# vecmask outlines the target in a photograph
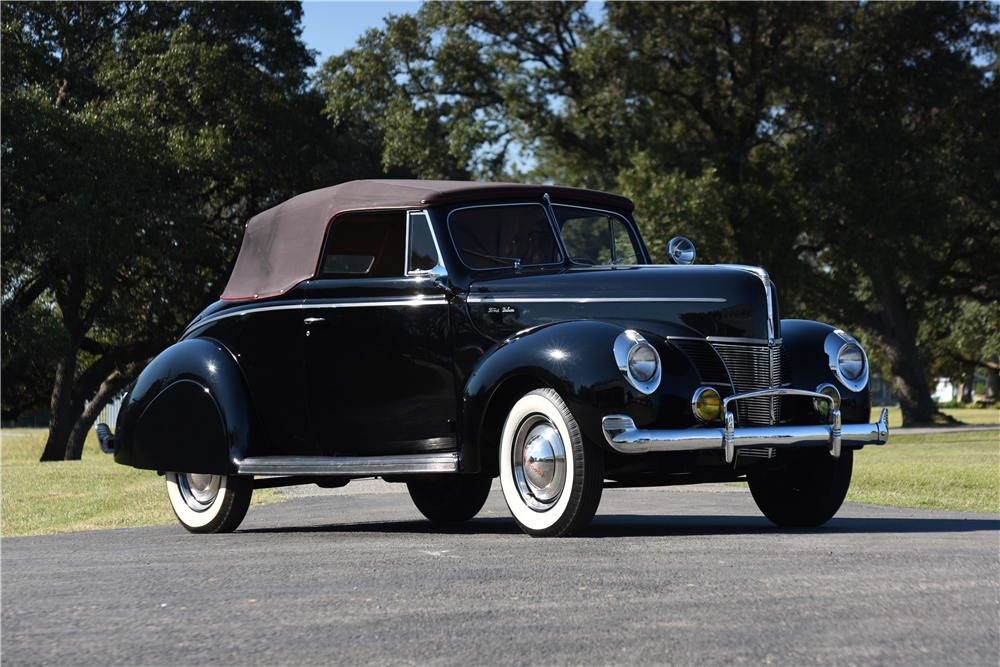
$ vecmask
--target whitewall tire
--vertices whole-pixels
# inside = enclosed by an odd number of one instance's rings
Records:
[[[234,531],[245,517],[252,497],[253,477],[222,476],[180,473],[165,473],[169,501],[180,522],[187,530],[197,533],[222,533]]]
[[[589,524],[599,505],[603,484],[603,454],[597,447],[583,438],[575,419],[558,393],[551,389],[545,388],[530,391],[512,406],[503,427],[500,449],[500,480],[505,500],[518,525],[529,535],[541,537],[565,536],[578,532]]]

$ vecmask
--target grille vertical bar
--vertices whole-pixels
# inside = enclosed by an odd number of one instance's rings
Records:
[[[735,394],[790,385],[786,355],[780,345],[770,346],[746,345],[723,343],[713,343],[712,347],[716,350],[725,363],[732,381]],[[745,425],[773,425],[780,422],[784,400],[780,397],[760,397],[736,401],[736,415],[737,423]]]

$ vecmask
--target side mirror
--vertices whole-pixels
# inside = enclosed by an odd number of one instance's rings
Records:
[[[667,255],[668,259],[672,264],[683,265],[689,265],[693,263],[696,257],[696,252],[694,244],[688,239],[683,237],[675,237],[668,242],[667,249]]]

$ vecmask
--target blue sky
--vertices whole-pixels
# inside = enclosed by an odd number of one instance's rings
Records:
[[[318,52],[316,59],[317,67],[330,57],[341,53],[354,45],[358,38],[368,29],[384,27],[384,18],[389,15],[414,14],[418,11],[421,3],[417,1],[383,1],[379,0],[355,1],[308,0],[303,2],[302,39],[309,48]],[[586,9],[594,20],[599,21],[603,14],[603,2],[590,1]]]
[[[382,28],[384,18],[391,14],[414,14],[419,10],[420,2],[414,1],[355,1],[303,1],[302,39],[309,48],[318,52],[316,60],[317,67],[331,56],[338,55],[355,44],[358,39],[368,28]]]

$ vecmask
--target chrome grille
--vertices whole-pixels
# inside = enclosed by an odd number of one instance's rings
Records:
[[[716,350],[726,365],[733,383],[733,389],[736,394],[791,385],[784,350],[780,345],[773,346],[713,343],[712,347]],[[772,425],[781,422],[783,398],[775,396],[754,398],[737,401],[735,415],[737,424],[748,425]]]

